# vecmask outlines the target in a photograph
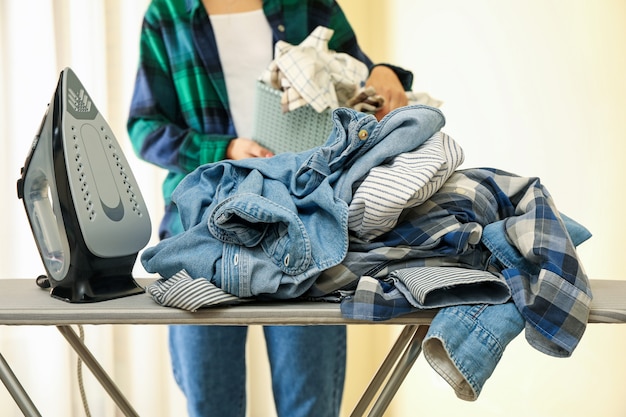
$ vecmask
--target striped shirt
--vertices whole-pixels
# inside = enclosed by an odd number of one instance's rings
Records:
[[[437,132],[422,145],[412,152],[402,153],[388,162],[372,169],[356,190],[349,207],[349,219],[348,228],[357,237],[365,241],[370,241],[394,228],[404,210],[422,204],[436,192],[464,160],[463,149],[450,137],[442,132]]]

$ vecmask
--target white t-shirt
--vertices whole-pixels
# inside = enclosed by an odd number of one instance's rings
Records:
[[[211,15],[210,19],[215,35],[221,63],[224,74],[231,111],[238,136],[250,138],[252,133],[254,112],[255,86],[256,81],[272,61],[272,32],[263,12],[260,8],[254,11],[230,14]]]

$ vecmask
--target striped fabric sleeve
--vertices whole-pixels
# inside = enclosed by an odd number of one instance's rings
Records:
[[[417,206],[428,200],[443,184],[463,161],[464,155],[460,146],[449,136],[441,132],[438,132],[413,152],[400,154],[387,164],[373,168],[356,190],[349,207],[349,230],[364,241],[370,241],[393,229],[396,225],[403,210]]]
[[[204,278],[193,278],[184,270],[181,271],[168,279],[160,279],[152,283],[146,287],[146,291],[159,305],[178,308],[189,311],[194,312],[203,307],[207,307],[221,305],[237,304],[245,300],[228,293],[217,287]]]

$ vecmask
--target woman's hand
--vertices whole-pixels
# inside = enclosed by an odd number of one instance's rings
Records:
[[[226,157],[233,160],[257,157],[270,157],[275,155],[270,151],[251,139],[243,138],[235,138],[230,141],[226,151]]]
[[[391,111],[399,107],[406,106],[408,102],[407,96],[401,83],[394,71],[390,68],[384,65],[380,65],[373,68],[367,81],[365,86],[371,86],[375,88],[376,94],[382,96],[385,101],[383,106],[380,110],[376,112],[375,117],[380,120]]]

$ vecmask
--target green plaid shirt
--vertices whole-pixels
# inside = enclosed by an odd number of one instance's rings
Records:
[[[182,178],[200,165],[224,159],[229,140],[238,137],[229,108],[229,101],[215,38],[209,18],[200,0],[153,0],[146,11],[141,29],[139,64],[127,127],[135,152],[144,160],[166,169],[168,173],[163,185],[166,213],[161,225],[160,234],[162,238],[181,231],[175,206],[171,202],[171,194]],[[338,4],[333,0],[263,0],[263,10],[273,33],[273,43],[282,40],[295,45],[300,43],[317,26],[325,26],[334,29],[334,34],[329,44],[329,49],[347,53],[371,67],[372,63],[359,47],[354,32]],[[411,74],[393,66],[406,88],[410,88]]]

